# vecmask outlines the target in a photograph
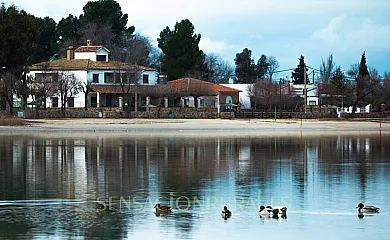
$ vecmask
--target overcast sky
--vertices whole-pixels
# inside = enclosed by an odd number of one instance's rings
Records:
[[[307,65],[319,69],[322,59],[326,59],[329,53],[333,53],[334,61],[346,71],[351,64],[359,63],[362,52],[366,52],[367,64],[376,68],[382,73],[390,70],[390,0],[195,0],[116,0],[122,8],[122,12],[129,14],[129,25],[134,25],[137,32],[148,36],[156,42],[158,36],[161,30],[168,26],[172,29],[177,21],[188,19],[195,25],[195,32],[202,35],[200,46],[204,52],[218,54],[228,61],[234,63],[235,54],[241,52],[246,47],[252,50],[252,57],[257,61],[261,54],[271,55],[276,57],[280,63],[280,70],[285,69],[295,68],[298,63],[299,56],[304,54]],[[50,16],[57,22],[69,14],[77,16],[82,13],[82,8],[89,1],[83,0],[69,0],[65,1],[47,0],[4,0],[7,7],[11,3],[38,17]],[[288,71],[279,76],[292,75]]]

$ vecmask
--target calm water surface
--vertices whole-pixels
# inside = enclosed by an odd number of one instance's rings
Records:
[[[0,238],[5,239],[95,239],[235,239],[264,238],[309,239],[388,239],[390,219],[390,135],[368,135],[309,137],[212,137],[103,137],[58,138],[47,136],[0,136]],[[258,217],[259,205],[283,205],[288,207],[287,218],[265,219]],[[381,211],[378,215],[358,217],[355,207],[360,202],[381,207]],[[173,214],[156,216],[152,210],[156,202],[174,207]],[[103,202],[118,209],[115,213],[107,212],[99,214],[96,209],[97,202]],[[225,204],[234,213],[229,220],[222,219],[220,213]]]

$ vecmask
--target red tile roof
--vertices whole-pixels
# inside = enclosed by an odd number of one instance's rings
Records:
[[[127,94],[125,93],[133,94],[137,91],[138,95],[160,96],[164,95],[173,94],[177,92],[178,91],[174,88],[167,85],[137,85],[137,90],[135,85],[129,85],[125,84],[123,87],[119,84],[93,84],[92,83],[91,88],[94,92],[98,92],[101,94]]]
[[[169,81],[167,84],[170,86],[174,87],[180,91],[187,91],[195,89],[200,89],[204,90],[207,89],[214,93],[225,92],[240,92],[242,91],[233,88],[227,87],[221,85],[208,82],[192,78],[182,78],[177,80]]]

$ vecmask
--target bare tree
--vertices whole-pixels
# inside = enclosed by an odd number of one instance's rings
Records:
[[[126,35],[122,37],[122,46],[123,44],[122,52],[120,58],[120,60],[126,62],[130,64],[133,64],[145,66],[150,65],[149,56],[152,47],[150,41],[147,37],[137,34],[135,35]]]
[[[266,61],[268,68],[266,74],[266,75],[272,82],[272,78],[274,74],[279,67],[279,63],[276,58],[277,57],[271,56],[269,57],[268,57]]]
[[[207,70],[208,70],[206,78],[207,81],[219,84],[220,83],[227,83],[228,79],[234,75],[234,66],[228,62],[223,60],[220,56],[212,53],[206,55],[206,57],[205,61],[207,65]]]
[[[40,73],[35,73],[35,76],[30,76],[29,78],[30,80],[28,86],[32,95],[34,96],[43,97],[44,109],[46,109],[46,102],[47,98],[55,93],[57,81],[58,81],[58,73],[56,72],[53,73],[49,68],[49,63],[45,63],[41,65]]]
[[[334,71],[335,65],[334,61],[333,60],[333,55],[331,52],[325,62],[322,58],[322,63],[320,69],[320,80],[323,84],[327,85],[330,81]]]
[[[276,83],[273,82],[269,79],[259,79],[257,82],[251,85],[248,85],[247,90],[249,95],[254,101],[255,107],[254,107],[256,110],[258,105],[263,107],[263,109],[267,111],[270,110],[272,105],[276,99],[275,97],[278,96],[278,90],[279,88]]]
[[[57,92],[60,96],[61,102],[61,110],[65,118],[66,105],[69,97],[73,97],[79,93],[81,91],[82,87],[82,83],[80,79],[76,77],[74,73],[66,71],[58,72]]]
[[[87,81],[83,83],[82,82],[81,89],[83,91],[84,95],[84,103],[85,101],[84,109],[87,110],[88,108],[88,95],[92,90],[92,81],[88,79],[87,80]]]

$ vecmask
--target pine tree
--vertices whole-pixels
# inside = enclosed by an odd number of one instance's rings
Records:
[[[253,53],[248,48],[244,48],[246,49],[243,49],[242,53],[237,53],[236,56],[235,61],[236,67],[235,71],[239,82],[242,83],[253,83],[256,78],[256,64],[255,66],[254,61],[251,57],[251,53]]]
[[[305,68],[304,56],[302,54],[299,59],[299,63],[297,67],[292,73],[293,83],[296,84],[304,84],[304,74],[306,74],[306,83],[309,83],[308,79],[307,68]]]
[[[267,58],[265,54],[262,54],[257,63],[256,70],[257,77],[261,79],[264,78],[267,72],[268,68]]]

